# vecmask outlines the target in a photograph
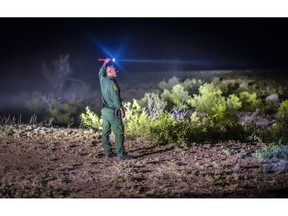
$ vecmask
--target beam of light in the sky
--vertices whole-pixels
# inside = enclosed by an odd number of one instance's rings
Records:
[[[117,62],[130,63],[145,63],[162,64],[188,64],[205,65],[214,63],[212,61],[198,60],[186,60],[164,59],[166,60],[160,59],[117,59]]]
[[[122,42],[121,46],[118,46],[116,50],[112,48],[113,52],[111,52],[111,47],[104,46],[102,42],[96,41],[94,38],[94,43],[101,49],[105,56],[106,57],[110,58],[114,58],[117,60],[112,62],[123,72],[128,73],[128,71],[123,67],[129,63],[145,64],[150,64],[169,65],[178,66],[183,65],[197,67],[207,67],[211,68],[212,67],[217,68],[228,67],[230,68],[239,65],[239,62],[233,62],[231,61],[227,62],[219,60],[213,60],[209,59],[205,60],[193,59],[168,59],[140,59],[134,58],[136,59],[130,58],[121,58],[125,45]]]

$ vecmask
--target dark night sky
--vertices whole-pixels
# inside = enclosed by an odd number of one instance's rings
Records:
[[[1,74],[0,85],[0,95],[31,89],[37,80],[41,79],[41,61],[51,65],[52,60],[58,59],[61,54],[70,54],[70,61],[75,77],[90,80],[98,70],[100,66],[97,57],[106,57],[103,47],[118,59],[184,60],[195,62],[191,64],[167,64],[121,63],[122,69],[133,73],[155,70],[183,70],[259,68],[286,68],[288,44],[288,19],[284,18],[117,18],[0,18],[0,25],[1,30],[0,39],[0,70]]]

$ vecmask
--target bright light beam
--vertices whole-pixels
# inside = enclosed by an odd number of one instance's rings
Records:
[[[165,60],[157,59],[159,60],[153,59],[155,60],[151,59],[118,59],[117,62],[132,63],[145,63],[162,64],[198,64],[196,65],[203,64],[212,64],[212,62],[211,61],[197,60]]]

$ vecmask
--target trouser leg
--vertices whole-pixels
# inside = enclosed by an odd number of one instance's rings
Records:
[[[114,115],[113,117],[113,121],[111,121],[111,123],[112,131],[113,131],[115,135],[116,151],[118,157],[122,156],[123,153],[125,153],[124,145],[124,126],[122,120],[119,116]]]
[[[107,118],[107,113],[104,112],[106,111],[102,111],[102,129],[103,127],[102,132],[102,145],[104,150],[104,154],[108,154],[112,151],[111,146],[110,140],[109,138],[111,131],[111,125],[108,119]]]

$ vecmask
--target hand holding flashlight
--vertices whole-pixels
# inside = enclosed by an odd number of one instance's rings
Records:
[[[99,58],[98,61],[107,61],[105,60],[109,59],[109,61],[115,62],[115,58],[109,58],[103,59],[105,58]]]

